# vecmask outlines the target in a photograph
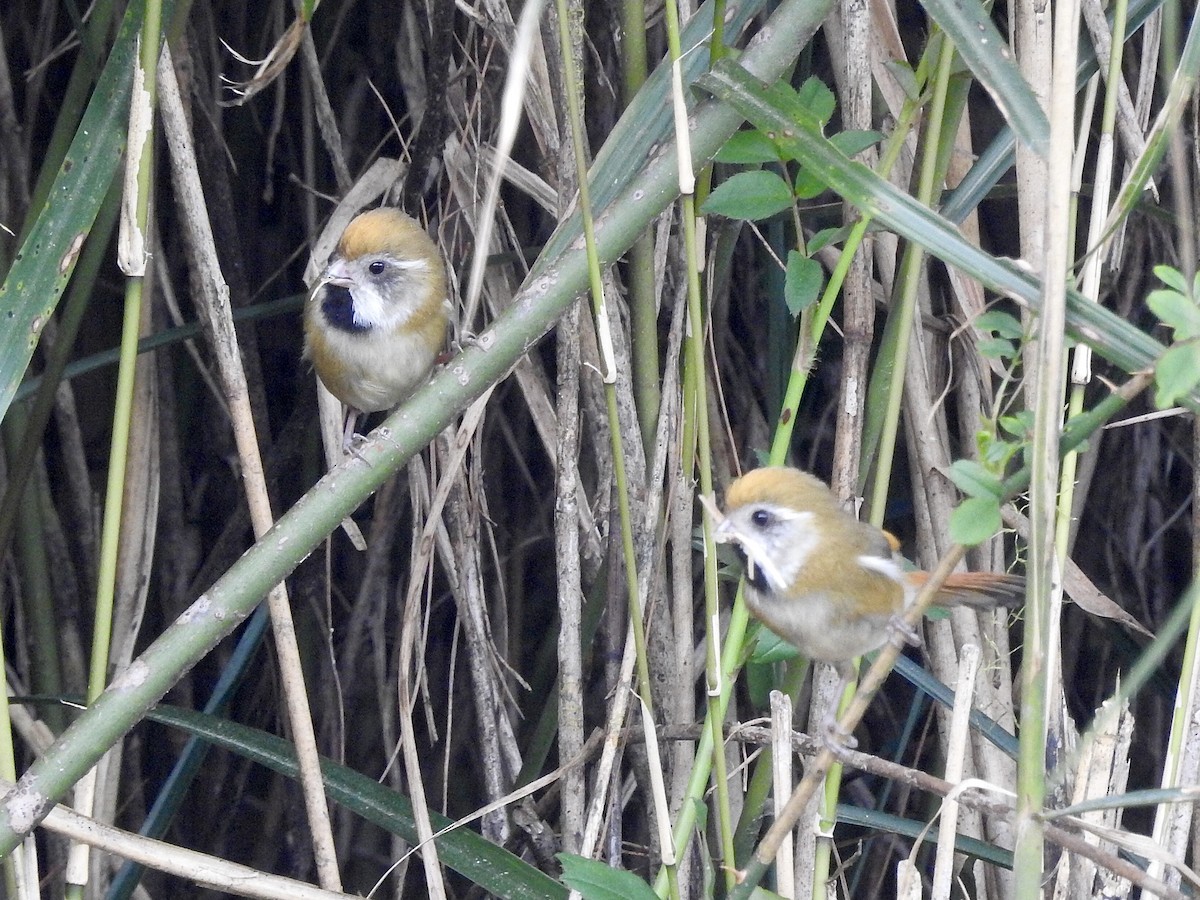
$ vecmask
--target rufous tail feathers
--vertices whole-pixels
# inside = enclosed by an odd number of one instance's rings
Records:
[[[979,609],[990,609],[998,606],[1013,607],[1024,601],[1026,579],[1021,575],[993,573],[956,573],[949,576],[938,591],[934,601],[935,605],[942,607],[964,605]],[[919,590],[927,581],[929,576],[927,572],[911,572],[906,575]]]

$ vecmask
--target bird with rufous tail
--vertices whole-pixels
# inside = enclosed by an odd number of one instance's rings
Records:
[[[842,677],[842,693],[854,674],[851,660],[879,648],[890,639],[916,639],[902,618],[927,580],[929,573],[906,570],[896,539],[887,532],[858,520],[843,508],[829,488],[815,476],[791,467],[766,467],[751,471],[732,482],[726,492],[723,510],[717,513],[716,540],[733,544],[746,564],[747,608],[770,629],[811,659],[833,665]],[[1015,605],[1024,598],[1025,578],[1008,573],[954,573],[939,587],[932,603],[940,607],[966,606],[982,609]]]

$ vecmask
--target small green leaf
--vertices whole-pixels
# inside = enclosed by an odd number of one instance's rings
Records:
[[[779,175],[768,171],[752,171],[735,174],[714,189],[701,208],[707,214],[721,215],[731,219],[758,220],[765,219],[791,207],[794,198],[790,187]]]
[[[1158,265],[1153,268],[1154,274],[1165,284],[1179,293],[1186,296],[1190,293],[1186,278],[1180,271],[1172,267],[1165,265]]]
[[[770,707],[770,692],[778,688],[778,680],[775,664],[759,664],[754,661],[752,655],[741,667],[743,685],[748,699],[753,708],[760,709]]]
[[[1189,297],[1173,290],[1160,290],[1151,291],[1147,298],[1147,304],[1157,317],[1175,331],[1175,340],[1186,340],[1200,336],[1200,307]]]
[[[839,227],[831,227],[822,229],[813,235],[808,243],[808,251],[810,255],[815,254],[820,250],[829,245],[839,243],[849,234],[852,226],[844,225]]]
[[[735,133],[716,154],[716,161],[724,163],[751,165],[779,161],[781,157],[775,143],[759,130],[746,130]]]
[[[974,546],[988,539],[1001,528],[1001,519],[999,501],[996,497],[968,497],[952,513],[950,521],[950,535],[952,540],[967,547]]]
[[[827,188],[825,182],[807,168],[801,167],[798,171],[795,179],[793,188],[795,196],[799,199],[804,200],[814,199],[824,193]]]
[[[656,894],[647,883],[629,871],[613,868],[601,861],[561,852],[555,856],[563,866],[563,882],[573,890],[577,890],[585,900],[657,900]]]
[[[977,441],[980,459],[990,471],[997,472],[1004,471],[1012,457],[1020,448],[1022,444],[1018,442],[1004,441],[987,432],[980,432]]]
[[[975,327],[983,331],[988,331],[1001,337],[1018,340],[1024,336],[1024,330],[1019,319],[1007,312],[997,309],[988,309],[973,320]]]
[[[884,136],[880,132],[868,130],[846,130],[831,136],[829,141],[849,157],[853,157],[860,152],[880,142]]]
[[[814,76],[807,79],[798,91],[798,99],[819,122],[823,125],[829,121],[836,107],[836,99],[832,91],[819,79]]]
[[[908,99],[915,102],[919,99],[920,93],[915,75],[912,67],[902,61],[890,58],[884,65],[896,80]]]
[[[785,300],[790,313],[794,318],[816,301],[820,294],[823,281],[823,274],[820,264],[815,260],[792,249],[788,255],[784,292]]]
[[[999,418],[998,425],[1009,434],[1020,439],[1027,439],[1033,430],[1034,420],[1033,410],[1022,410],[1010,416],[1003,416]]]
[[[986,358],[993,359],[1007,360],[1013,358],[1016,354],[1016,347],[1012,341],[1001,338],[991,338],[978,341],[977,351]]]
[[[970,497],[989,497],[998,500],[1003,494],[1003,485],[1000,479],[977,461],[964,459],[955,461],[947,472],[949,478],[963,493]]]
[[[765,627],[759,627],[757,637],[750,659],[755,664],[765,665],[797,658],[800,654],[795,647],[773,632]]]
[[[1168,408],[1174,405],[1200,383],[1200,343],[1189,342],[1176,345],[1166,350],[1160,358],[1155,368],[1156,393],[1155,402],[1160,409]]]
[[[877,132],[852,130],[839,133],[831,137],[829,142],[849,158],[882,139],[882,135]],[[812,199],[823,193],[827,188],[825,181],[806,167],[800,166],[794,184],[795,195],[800,199]]]

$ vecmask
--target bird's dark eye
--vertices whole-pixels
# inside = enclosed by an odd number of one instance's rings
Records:
[[[756,526],[760,528],[765,528],[771,524],[774,518],[770,512],[764,509],[756,509],[751,515],[751,522]]]
[[[373,260],[368,267],[368,271],[373,275],[381,275],[385,270],[385,263],[380,260]]]

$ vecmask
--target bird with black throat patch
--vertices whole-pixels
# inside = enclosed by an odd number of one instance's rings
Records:
[[[887,640],[913,642],[918,639],[902,618],[929,577],[928,573],[908,568],[898,550],[898,542],[890,533],[857,519],[843,508],[827,485],[814,476],[795,468],[778,466],[752,470],[729,484],[721,510],[706,502],[716,524],[715,539],[734,545],[745,564],[746,600],[750,612],[809,659],[834,665],[842,679],[840,694],[855,674],[851,661],[882,646]],[[1024,599],[1025,579],[1018,574],[986,573],[952,573],[937,590],[932,603],[941,607],[965,606],[981,609],[1016,605]]]
[[[346,226],[330,259],[310,290],[304,309],[304,358],[310,360],[323,386],[344,405],[343,449],[349,448],[360,415],[392,409],[411,394],[428,375],[445,344],[449,311],[446,271],[436,244],[414,219],[395,207],[381,207],[360,213]]]

